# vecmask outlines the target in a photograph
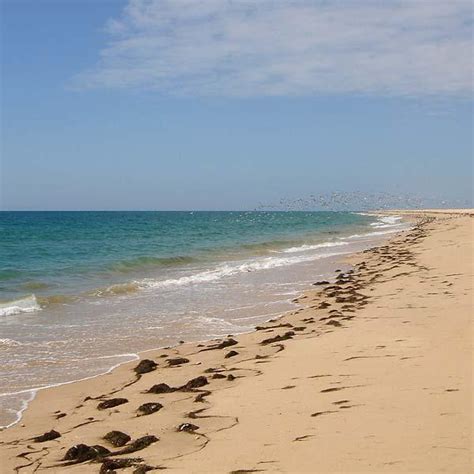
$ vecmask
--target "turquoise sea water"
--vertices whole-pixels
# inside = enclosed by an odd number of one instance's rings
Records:
[[[12,424],[36,388],[70,381],[103,373],[115,365],[135,358],[137,352],[186,340],[194,340],[251,330],[254,325],[293,307],[291,300],[318,278],[332,274],[338,257],[369,246],[376,240],[403,227],[398,218],[342,212],[0,212],[0,425]]]
[[[32,293],[41,297],[74,295],[104,287],[112,282],[125,284],[134,275],[156,273],[163,269],[218,259],[222,253],[226,259],[252,253],[264,253],[268,250],[294,246],[301,242],[311,241],[313,237],[329,237],[347,229],[373,222],[373,217],[347,213],[257,212],[1,212],[0,217],[0,300],[15,300]]]

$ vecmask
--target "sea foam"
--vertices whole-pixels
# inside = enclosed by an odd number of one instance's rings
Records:
[[[29,313],[41,310],[41,308],[34,294],[30,295],[30,296],[16,300],[0,303],[0,316],[7,316],[22,313]]]
[[[379,218],[377,222],[371,223],[370,226],[377,228],[386,228],[398,226],[402,225],[403,224],[398,221],[402,220],[400,216],[384,216]]]
[[[363,234],[354,234],[346,238],[350,239],[363,238],[379,236],[387,234],[396,233],[401,231],[403,229],[399,228],[393,229],[394,228],[383,231],[376,231]]]
[[[327,248],[336,247],[347,245],[350,243],[342,241],[340,242],[327,242],[319,244],[309,245],[311,244],[305,244],[297,247],[293,247],[286,249],[281,252],[285,253],[297,253],[306,251],[315,250],[323,248]]]

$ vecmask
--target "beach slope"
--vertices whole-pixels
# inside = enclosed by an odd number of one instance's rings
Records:
[[[396,236],[389,242],[351,258],[352,271],[337,274],[333,282],[320,282],[298,300],[302,307],[265,324],[252,333],[200,344],[187,344],[146,353],[143,357],[158,364],[144,363],[136,370],[137,363],[126,364],[108,375],[39,392],[19,424],[1,433],[0,454],[5,472],[144,472],[153,468],[185,473],[214,472],[335,472],[464,473],[472,471],[472,410],[473,220],[469,213],[449,213],[409,212],[409,217],[417,221],[413,229]],[[113,430],[131,436],[122,447],[103,438]],[[52,430],[60,436],[50,440],[32,439]],[[70,450],[79,443],[87,446]]]

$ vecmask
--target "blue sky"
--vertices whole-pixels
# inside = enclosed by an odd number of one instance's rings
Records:
[[[209,0],[45,1],[2,1],[2,143],[0,209],[252,209],[260,203],[276,203],[282,198],[295,199],[330,190],[405,193],[433,196],[463,204],[472,201],[472,15],[469,2],[413,1],[327,1],[261,2]]]

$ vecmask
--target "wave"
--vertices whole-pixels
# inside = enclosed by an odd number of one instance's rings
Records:
[[[403,224],[394,224],[396,225],[390,224],[384,224],[374,223],[370,225],[373,227],[379,229],[384,228],[388,228],[399,227]]]
[[[277,247],[283,247],[294,244],[298,243],[298,240],[273,240],[275,241],[270,241],[255,243],[245,244],[241,244],[240,247],[244,249],[259,252],[264,252],[266,253],[273,250]]]
[[[238,263],[234,265],[228,263],[222,264],[211,270],[205,270],[194,274],[188,275],[178,278],[174,278],[163,280],[158,280],[151,278],[147,278],[130,282],[116,284],[103,288],[96,289],[88,293],[89,296],[98,297],[106,297],[132,294],[145,289],[163,288],[210,282],[236,274],[269,269],[338,255],[342,255],[348,252],[338,252],[336,253],[314,254],[291,257],[269,257],[257,259],[243,263]],[[327,243],[312,245],[305,245],[284,250],[283,253],[293,253],[316,249],[328,248],[348,245],[350,242],[327,242]]]
[[[338,253],[315,254],[293,257],[271,257],[263,258],[258,260],[235,265],[223,264],[212,270],[209,270],[186,276],[174,279],[163,280],[145,279],[136,283],[143,288],[162,288],[209,282],[215,281],[222,278],[245,272],[250,272],[280,267],[328,257],[346,254],[347,252],[336,252]]]
[[[69,295],[50,295],[48,296],[38,296],[37,300],[41,307],[57,304],[64,304],[71,303],[77,300],[78,298],[77,296]]]
[[[396,233],[401,231],[405,229],[403,229],[398,227],[395,229],[391,229],[383,231],[376,231],[363,234],[354,234],[346,238],[349,238],[347,239],[364,238],[374,236],[378,236],[387,234]]]
[[[20,270],[8,268],[4,268],[0,270],[0,281],[4,281],[17,278],[22,275]]]
[[[45,289],[49,287],[49,285],[43,282],[37,281],[29,281],[31,282],[27,282],[22,285],[22,288],[26,290],[41,290]]]
[[[25,313],[29,313],[41,310],[41,308],[34,294],[30,296],[16,300],[0,303],[0,316],[8,316],[16,314]]]
[[[342,246],[350,244],[347,242],[342,241],[340,242],[329,242],[318,244],[311,245],[307,244],[302,245],[298,247],[293,247],[286,249],[281,252],[285,253],[294,253],[306,251],[319,249],[324,248],[328,248]]]
[[[197,261],[197,258],[190,256],[180,256],[162,257],[142,256],[135,258],[122,261],[111,264],[109,268],[114,271],[121,272],[123,273],[152,266],[173,266],[191,263]]]
[[[38,296],[32,295],[19,299],[2,303],[0,303],[0,316],[7,316],[24,313],[30,313],[38,311],[47,306],[57,304],[64,304],[71,303],[77,300],[78,296],[66,295],[60,295]]]
[[[399,221],[403,218],[399,216],[384,216],[379,218],[377,222],[371,223],[370,226],[377,228],[387,228],[394,227],[402,225],[403,224]]]
[[[108,287],[95,290],[90,294],[93,296],[99,297],[108,296],[113,296],[129,294],[134,293],[140,290],[140,286],[135,282],[130,283],[116,284]]]

